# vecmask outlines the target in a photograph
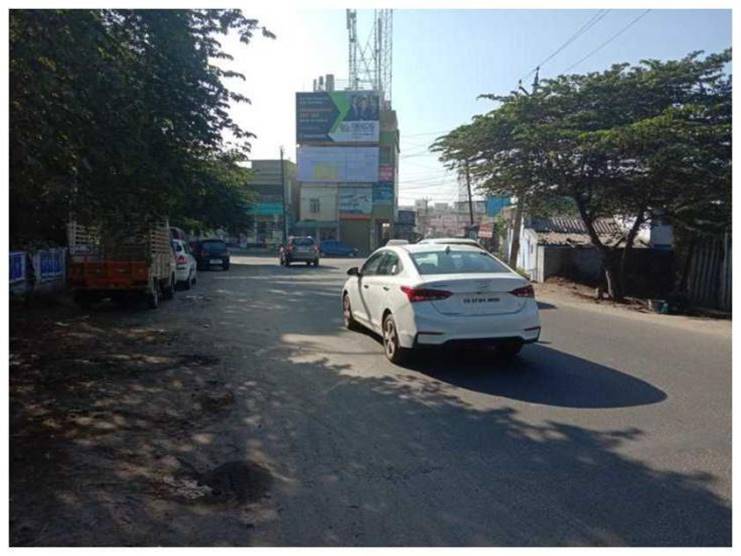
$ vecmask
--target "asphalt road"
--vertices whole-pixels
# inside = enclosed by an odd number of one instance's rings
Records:
[[[244,518],[227,519],[215,506],[163,519],[161,531],[183,531],[177,543],[201,545],[226,544],[275,545],[450,545],[728,545],[731,541],[731,324],[633,313],[550,298],[540,298],[544,331],[539,344],[527,346],[515,361],[506,362],[486,353],[431,354],[407,369],[388,364],[376,337],[343,329],[339,294],[352,260],[324,259],[321,266],[281,268],[274,258],[234,257],[230,271],[201,272],[197,288],[145,315],[148,322],[187,331],[194,348],[219,359],[219,373],[235,396],[228,416],[192,433],[193,445],[177,448],[199,466],[250,460],[270,471],[265,496],[248,506]]]

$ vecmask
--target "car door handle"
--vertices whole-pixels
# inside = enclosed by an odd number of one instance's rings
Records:
[[[364,285],[363,287],[366,289],[370,288],[369,287],[369,285]]]
[[[389,287],[387,286],[383,286],[383,288],[385,291],[389,291]]]

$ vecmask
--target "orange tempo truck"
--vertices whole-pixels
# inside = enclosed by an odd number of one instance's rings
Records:
[[[68,280],[76,302],[84,307],[105,297],[120,302],[136,296],[145,297],[150,308],[157,308],[161,299],[172,299],[175,291],[175,258],[170,239],[170,230],[167,220],[155,225],[142,225],[137,229],[124,232],[117,230],[103,231],[101,227],[91,226],[85,227],[71,221],[67,228],[70,260]]]

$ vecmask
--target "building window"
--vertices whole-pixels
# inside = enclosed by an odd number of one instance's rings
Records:
[[[314,214],[316,214],[320,212],[320,200],[315,198],[311,199],[310,200],[310,212]]]

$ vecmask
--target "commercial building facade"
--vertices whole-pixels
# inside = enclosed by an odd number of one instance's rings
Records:
[[[245,234],[246,239],[245,243],[249,246],[274,247],[280,244],[283,238],[283,224],[285,215],[287,225],[286,229],[290,229],[294,222],[299,200],[299,190],[296,184],[296,164],[289,160],[283,160],[283,170],[281,174],[281,160],[277,159],[252,160],[252,175],[249,182],[249,190],[255,194],[256,199],[249,210],[253,217],[252,228]],[[286,206],[284,211],[283,203],[285,199]]]
[[[366,254],[380,246],[392,236],[397,207],[399,134],[395,112],[381,101],[381,95],[374,91],[336,91],[329,89],[297,94],[297,178],[299,190],[298,219],[292,227],[293,233],[311,235],[321,240],[338,239]]]

